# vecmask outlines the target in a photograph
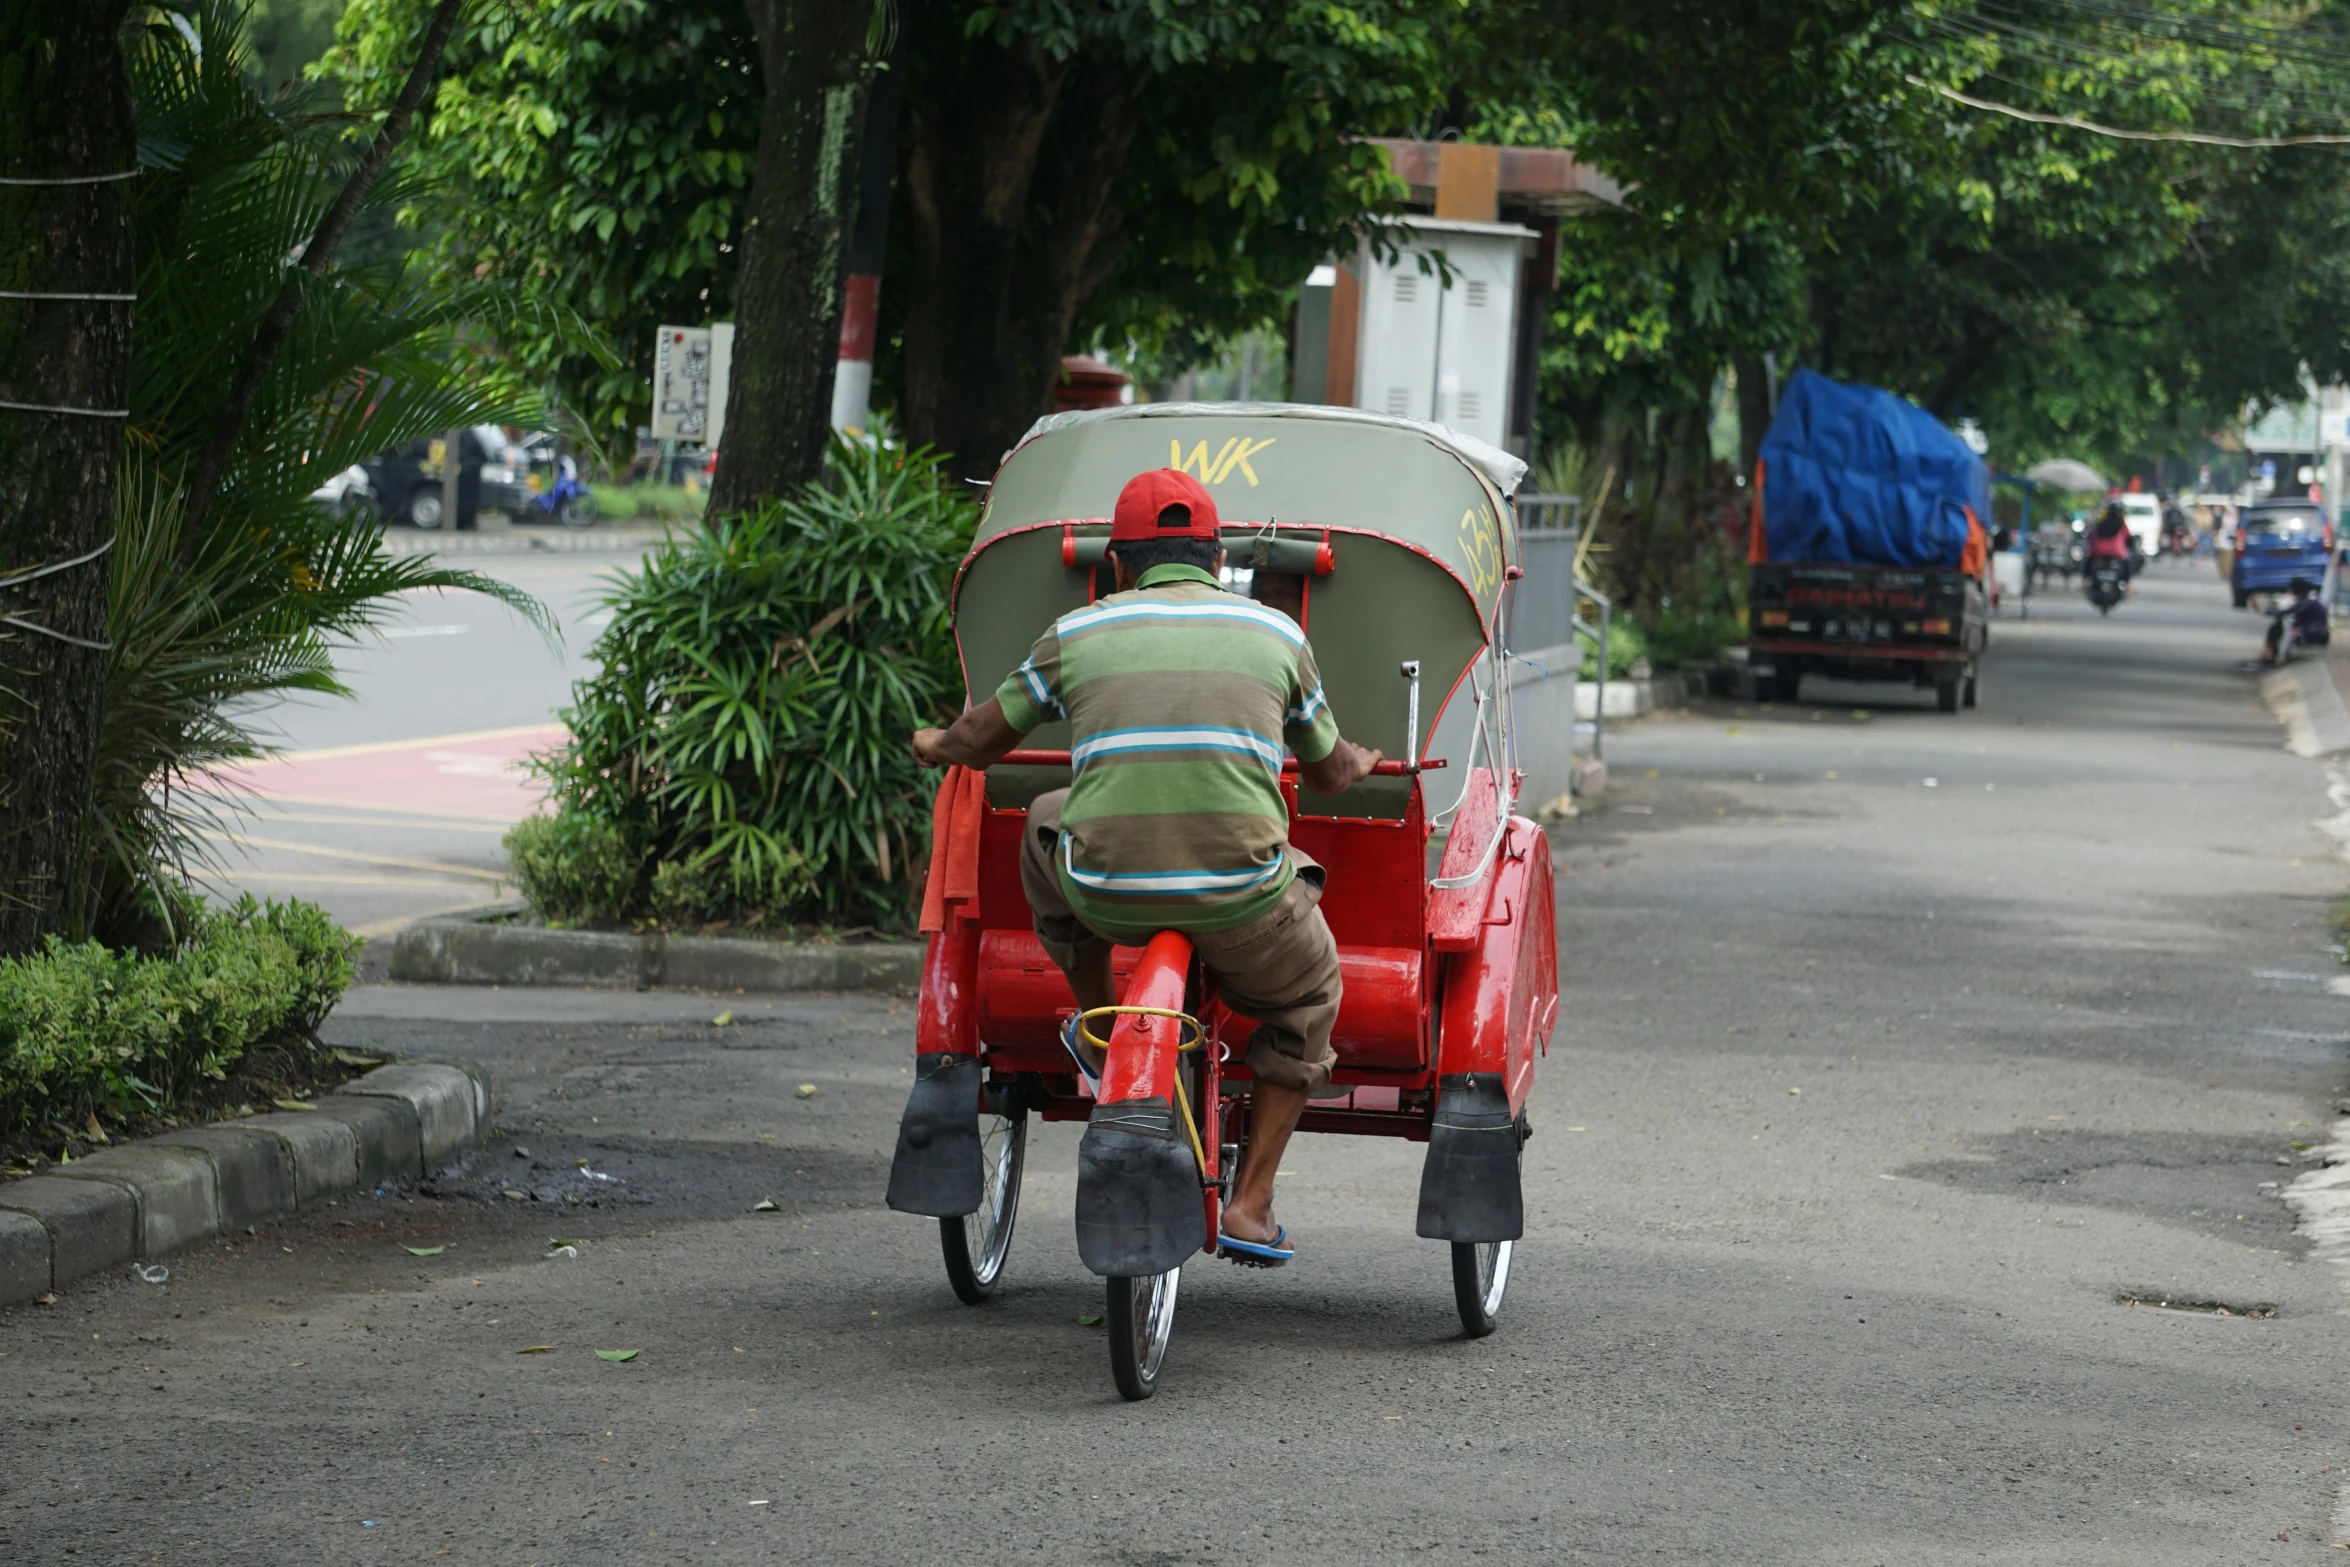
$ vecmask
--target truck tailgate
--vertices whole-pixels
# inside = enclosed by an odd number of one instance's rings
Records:
[[[1751,567],[1749,601],[1751,642],[1757,647],[1790,644],[1899,655],[1905,651],[1926,655],[1964,651],[1981,586],[1958,570],[1760,563]]]

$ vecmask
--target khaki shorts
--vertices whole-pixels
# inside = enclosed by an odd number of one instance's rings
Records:
[[[1219,981],[1223,1000],[1234,1010],[1258,1022],[1245,1056],[1250,1072],[1260,1081],[1312,1091],[1326,1085],[1335,1059],[1331,1038],[1343,990],[1336,943],[1318,907],[1324,876],[1322,868],[1292,850],[1300,869],[1276,905],[1257,919],[1225,931],[1188,933],[1203,964]],[[1040,944],[1066,975],[1097,964],[1114,942],[1083,923],[1066,900],[1057,863],[1061,812],[1068,790],[1042,794],[1029,808],[1021,858],[1022,881]]]

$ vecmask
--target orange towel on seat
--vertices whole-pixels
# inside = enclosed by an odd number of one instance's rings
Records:
[[[934,800],[931,855],[919,929],[926,934],[946,930],[950,913],[966,919],[978,918],[978,869],[980,840],[985,808],[985,774],[977,770],[955,765],[942,780]]]

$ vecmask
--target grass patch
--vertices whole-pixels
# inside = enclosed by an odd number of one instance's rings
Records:
[[[620,521],[632,520],[669,522],[698,520],[702,515],[707,492],[689,492],[681,487],[649,482],[631,484],[598,483],[589,485],[602,519]]]

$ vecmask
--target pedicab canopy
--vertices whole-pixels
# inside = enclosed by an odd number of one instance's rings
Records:
[[[1879,388],[1840,384],[1808,370],[1798,370],[1783,389],[1776,414],[1760,446],[1760,509],[1750,559],[1761,562],[1980,569],[1990,511],[1990,470],[1960,437],[1918,406]]]
[[[1046,624],[1109,588],[1102,554],[1117,493],[1135,474],[1173,466],[1198,478],[1216,499],[1231,567],[1296,574],[1304,583],[1302,618],[1340,726],[1347,737],[1396,757],[1405,752],[1408,688],[1400,664],[1417,659],[1422,671],[1415,753],[1422,754],[1442,707],[1485,646],[1518,558],[1510,497],[1525,469],[1518,459],[1436,426],[1356,410],[1303,405],[1226,403],[1143,405],[1057,414],[1038,422],[1006,458],[991,486],[971,552],[958,573],[953,611],[970,697],[981,701],[1021,662]],[[1406,780],[1368,779],[1340,806],[1321,801],[1315,810],[1386,816],[1401,812]],[[1055,784],[1039,770],[1013,769],[990,789],[1006,803]],[[1061,751],[1070,745],[1065,721],[1034,731],[1027,746]]]

